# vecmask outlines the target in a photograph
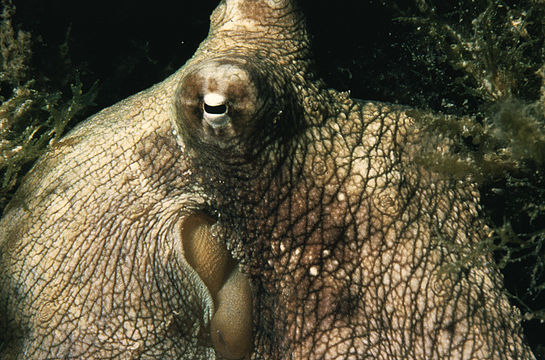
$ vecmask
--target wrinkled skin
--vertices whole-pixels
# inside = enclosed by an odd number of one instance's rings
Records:
[[[211,17],[211,32],[191,60],[170,78],[93,116],[52,147],[29,174],[0,224],[0,329],[2,336],[1,359],[84,358],[200,359],[227,358],[282,359],[533,359],[521,336],[520,315],[509,304],[502,288],[502,280],[487,254],[467,257],[477,242],[486,236],[486,229],[478,217],[478,195],[470,182],[446,179],[419,166],[419,155],[432,152],[449,153],[448,141],[419,128],[402,108],[350,99],[347,94],[328,89],[314,73],[304,19],[289,0],[229,0],[221,3]],[[462,263],[454,272],[445,270],[446,264]]]

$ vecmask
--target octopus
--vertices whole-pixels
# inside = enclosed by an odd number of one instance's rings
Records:
[[[448,178],[429,169],[419,161],[422,154],[447,154],[453,151],[449,140],[420,126],[403,106],[353,99],[347,93],[333,90],[315,73],[306,19],[293,0],[222,0],[212,14],[209,35],[183,67],[162,82],[95,114],[53,145],[28,174],[0,222],[0,355],[1,359],[379,359],[534,359],[522,335],[520,312],[510,305],[491,255],[475,250],[487,235],[487,228],[479,216],[479,194],[473,182]]]

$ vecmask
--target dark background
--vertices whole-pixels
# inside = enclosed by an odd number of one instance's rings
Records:
[[[16,12],[13,22],[15,26],[31,33],[33,40],[32,68],[48,77],[45,85],[55,90],[67,91],[75,73],[87,90],[98,80],[99,89],[94,106],[89,106],[76,122],[97,111],[162,80],[184,64],[207,34],[209,15],[219,1],[133,1],[15,0]],[[331,87],[341,90],[350,90],[353,97],[393,102],[455,114],[476,113],[482,104],[478,97],[466,96],[467,90],[456,81],[457,71],[452,69],[414,24],[398,21],[399,17],[414,14],[414,1],[400,1],[394,6],[384,1],[346,1],[304,0],[300,3],[307,16],[312,35],[318,70]],[[536,320],[524,322],[529,342],[538,353],[545,345],[545,326]],[[522,268],[508,268],[505,274],[508,288],[517,290],[517,284],[524,275]]]
[[[62,77],[67,68],[58,57],[59,47],[67,41],[69,65],[78,69],[82,82],[89,86],[98,79],[101,87],[97,101],[97,109],[111,104],[135,92],[160,81],[184,64],[207,34],[210,14],[217,4],[218,0],[192,1],[168,1],[160,0],[149,3],[134,1],[84,1],[50,0],[46,2],[34,0],[15,0],[16,12],[14,22],[32,34],[35,45],[33,65],[54,76]],[[307,17],[314,39],[316,58],[321,74],[333,88],[351,91],[354,97],[429,106],[441,110],[441,96],[435,94],[447,82],[436,79],[412,59],[412,52],[405,46],[410,42],[414,27],[394,20],[402,14],[380,1],[348,1],[302,0],[301,4]],[[414,81],[426,82],[427,94],[434,94],[431,99],[420,94],[411,93],[411,89],[419,86]],[[409,67],[414,67],[410,72],[405,70]],[[411,9],[409,4],[402,9]]]

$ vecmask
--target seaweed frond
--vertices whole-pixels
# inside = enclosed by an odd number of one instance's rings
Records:
[[[400,17],[400,21],[413,24],[428,37],[421,41],[436,44],[434,51],[442,56],[440,61],[435,57],[421,55],[418,59],[430,60],[428,66],[437,66],[439,62],[448,63],[457,76],[455,82],[464,88],[462,96],[467,99],[458,99],[458,103],[465,101],[479,105],[464,115],[454,116],[423,111],[411,111],[411,115],[428,130],[451,139],[454,151],[449,154],[423,154],[420,160],[423,165],[446,177],[457,178],[470,177],[479,184],[482,197],[483,212],[489,219],[492,235],[474,248],[476,257],[484,250],[494,253],[497,266],[502,269],[511,298],[522,310],[526,319],[545,321],[545,132],[545,2],[536,0],[510,1],[487,0],[444,2],[428,0],[415,0],[414,5],[420,15]]]
[[[22,178],[39,156],[44,153],[51,141],[59,140],[70,123],[92,105],[98,89],[97,82],[85,92],[76,71],[66,75],[70,80],[70,93],[59,90],[49,90],[48,77],[30,68],[30,62],[32,55],[32,43],[30,34],[21,30],[15,30],[11,19],[15,11],[13,4],[7,0],[3,0],[0,28],[0,98],[1,102],[0,109],[0,214],[13,195]],[[58,56],[62,55],[61,48]]]

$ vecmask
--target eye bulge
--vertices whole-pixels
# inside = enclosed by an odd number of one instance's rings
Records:
[[[245,63],[209,61],[203,63],[199,63],[184,76],[177,91],[175,107],[178,125],[182,130],[182,134],[201,142],[216,144],[222,147],[232,143],[247,140],[253,133],[256,128],[264,123],[261,114],[265,113],[266,95],[258,75]]]

